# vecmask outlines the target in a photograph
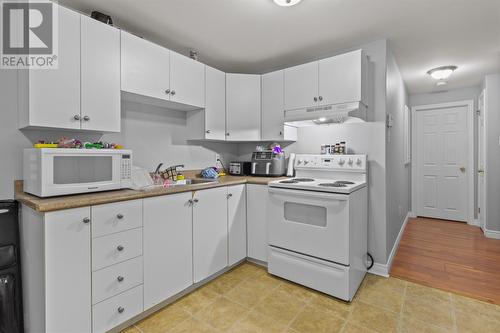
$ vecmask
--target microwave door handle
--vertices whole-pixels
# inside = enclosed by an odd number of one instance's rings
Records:
[[[254,162],[252,164],[251,173],[254,174],[256,173],[256,164],[258,163]]]
[[[266,164],[266,173],[267,175],[270,174],[270,168],[271,164],[272,163],[268,162]]]
[[[268,192],[275,195],[293,197],[304,197],[310,199],[312,198],[317,199],[335,200],[340,201],[348,201],[348,195],[344,194],[331,193],[323,192],[308,191],[300,190],[292,190],[279,188],[269,187]]]

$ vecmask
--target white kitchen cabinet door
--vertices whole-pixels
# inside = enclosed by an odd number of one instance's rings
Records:
[[[166,100],[170,100],[170,51],[167,49],[126,32],[121,31],[121,90],[140,95]]]
[[[261,185],[247,184],[247,231],[248,253],[248,257],[259,260],[263,262],[267,262],[267,226],[266,222],[267,218],[267,214],[268,190],[267,185]]]
[[[246,188],[244,184],[241,185],[229,186],[227,190],[228,194],[228,204],[227,208],[228,220],[228,264],[229,266],[233,265],[247,257],[247,235],[246,212]]]
[[[227,226],[227,187],[219,187],[217,188],[209,189],[195,192],[193,196],[193,256],[194,278],[195,283],[199,282],[223,269],[227,266],[227,237],[228,233]]]
[[[205,66],[204,64],[170,50],[170,100],[178,103],[185,104],[201,108],[205,107]]]
[[[192,208],[189,202],[192,196],[191,192],[144,199],[143,207],[144,217],[143,235],[144,287],[144,310],[148,309],[185,289],[193,284],[193,275],[192,266],[193,262],[192,231]]]
[[[19,75],[19,124],[20,128],[32,126],[67,129],[80,129],[80,14],[58,5],[58,22],[59,26],[58,33],[58,69],[44,70],[38,69],[18,71]]]
[[[362,101],[362,86],[363,76],[365,69],[363,64],[367,61],[362,57],[365,57],[361,49],[351,52],[325,59],[319,61],[319,95],[321,98],[320,105],[326,105]]]
[[[223,72],[211,67],[206,66],[206,84],[205,89],[206,93],[205,108],[205,138],[212,140],[225,140],[226,128],[226,74]]]
[[[92,327],[91,310],[92,299],[91,278],[91,241],[90,208],[85,207],[46,213],[44,218],[45,236],[45,294],[46,300],[45,304],[46,332],[63,333],[91,332]]]
[[[226,74],[226,141],[260,141],[261,111],[261,75],[236,74]]]
[[[267,141],[277,140],[279,141],[283,140],[284,132],[284,70],[278,71],[262,75],[262,140]]]
[[[318,61],[308,63],[285,69],[284,72],[284,98],[285,110],[299,109],[318,105]]]
[[[121,101],[120,90],[120,31],[113,27],[102,23],[82,14],[81,19],[81,123],[82,129],[110,132],[120,132],[121,111],[120,106]]]
[[[81,109],[82,129],[109,132],[120,132],[120,115],[121,115],[120,104],[120,31],[113,27],[95,20],[82,14],[81,21],[81,68],[82,84],[81,97]]]

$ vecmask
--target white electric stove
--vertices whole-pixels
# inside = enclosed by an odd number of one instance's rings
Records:
[[[270,197],[267,214],[268,236],[268,271],[273,274],[348,301],[352,300],[366,272],[367,240],[367,166],[366,155],[314,155],[298,154],[295,159],[294,167],[296,172],[296,178],[272,181],[268,186]]]

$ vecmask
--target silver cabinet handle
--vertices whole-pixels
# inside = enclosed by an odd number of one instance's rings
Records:
[[[283,133],[282,132],[281,130],[279,133],[279,134],[281,137]]]
[[[118,312],[119,313],[123,313],[125,309],[124,308],[120,306],[120,308],[119,306],[117,310]]]
[[[167,95],[170,94],[170,89],[166,89],[168,90],[165,90],[165,92]]]
[[[124,277],[122,276],[118,276],[117,279],[118,282],[120,282],[124,281]]]
[[[73,119],[74,117],[74,121],[75,120],[79,121],[81,119],[80,116],[81,115],[74,115]]]
[[[119,215],[118,213],[116,217],[119,219],[123,219],[124,217],[124,215],[119,213]]]
[[[191,199],[188,200],[188,205],[193,205],[193,200]]]
[[[116,249],[121,252],[122,250],[123,252],[124,248],[122,245],[119,245],[119,247],[118,245]]]
[[[86,116],[83,117],[84,122],[85,121],[89,121],[90,119],[90,117],[86,115]]]
[[[229,193],[227,196],[227,198],[230,198],[234,195],[230,193]]]
[[[193,201],[194,203],[198,203],[199,201],[199,199],[194,199]]]
[[[319,100],[317,99],[319,98],[315,97],[313,98],[314,102],[317,102]]]
[[[172,96],[176,94],[176,91],[174,90],[172,90],[170,94],[172,95]]]
[[[206,130],[207,135],[208,134],[212,132],[210,130]]]
[[[322,101],[323,99],[323,97],[321,96],[319,96],[319,101]]]
[[[229,136],[231,134],[228,132],[227,131],[226,136]]]
[[[86,224],[88,224],[90,222],[90,218],[88,217],[84,217],[86,218],[83,218],[82,222]]]

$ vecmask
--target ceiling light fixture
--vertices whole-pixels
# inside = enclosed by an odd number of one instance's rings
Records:
[[[292,6],[297,4],[302,0],[273,0],[277,5],[287,7]]]
[[[444,80],[451,76],[451,75],[457,68],[457,66],[450,65],[448,66],[443,66],[431,69],[426,73],[436,80]]]

